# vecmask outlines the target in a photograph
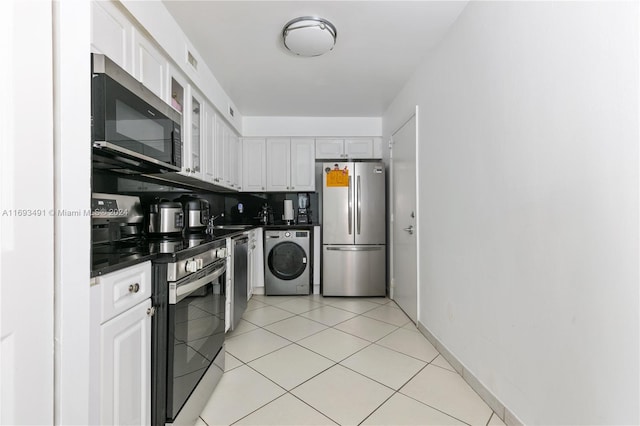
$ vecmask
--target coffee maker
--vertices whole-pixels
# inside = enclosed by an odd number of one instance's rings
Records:
[[[298,193],[298,205],[297,218],[296,220],[297,224],[311,224],[311,212],[309,208],[309,194],[305,193]]]

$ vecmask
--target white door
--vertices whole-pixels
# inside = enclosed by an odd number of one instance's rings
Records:
[[[0,119],[0,243],[0,424],[54,424],[54,213],[50,210],[54,208],[53,109],[52,2],[34,2],[6,1],[0,3],[0,79],[3,96]],[[84,285],[90,285],[88,277]],[[36,98],[37,108],[33,109]]]
[[[391,167],[392,177],[392,256],[391,297],[413,321],[417,322],[418,299],[417,272],[417,207],[416,174],[417,121],[415,115],[392,135]]]

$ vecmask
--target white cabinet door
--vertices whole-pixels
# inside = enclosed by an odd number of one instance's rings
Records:
[[[214,129],[215,133],[214,140],[214,183],[221,185],[223,182],[224,156],[225,155],[224,148],[224,139],[225,135],[224,132],[225,124],[216,112],[214,119]]]
[[[344,139],[315,139],[315,155],[316,159],[337,159],[344,158]]]
[[[290,138],[270,138],[266,140],[267,162],[267,191],[290,191]]]
[[[207,102],[205,102],[204,107],[203,121],[204,127],[203,144],[202,151],[203,157],[202,161],[203,165],[203,179],[208,182],[213,183],[215,178],[215,114],[212,106]]]
[[[94,50],[107,56],[126,71],[132,74],[132,64],[131,53],[128,42],[130,39],[133,26],[116,6],[110,2],[92,1],[91,4],[91,43]]]
[[[242,142],[242,167],[243,171],[242,190],[250,192],[261,192],[266,190],[266,179],[267,174],[266,167],[266,140],[263,138],[244,138]]]
[[[254,267],[255,259],[255,230],[248,231],[248,239],[247,262],[247,300],[249,300],[252,294],[255,277],[254,273],[255,269]]]
[[[151,42],[144,37],[141,33],[134,28],[133,33],[133,47],[134,45],[133,57],[134,77],[144,84],[145,88],[146,87],[159,97],[166,101],[166,85],[167,61],[160,53]]]
[[[230,187],[237,190],[242,190],[241,180],[242,182],[242,163],[240,138],[230,129],[229,142],[230,155],[228,160],[230,169]]]
[[[203,130],[202,119],[203,115],[202,110],[202,96],[189,84],[187,103],[185,114],[186,131],[185,136],[186,158],[183,158],[184,161],[183,170],[191,176],[202,179],[202,128]]]
[[[373,138],[360,138],[356,139],[345,139],[344,146],[345,156],[350,159],[369,159],[373,158],[374,154],[374,143]]]
[[[151,305],[151,300],[147,299],[136,306],[106,322],[100,327],[101,357],[101,386],[100,423],[107,425],[149,425],[151,421],[151,368],[150,364],[151,356],[151,318],[147,312]]]
[[[291,153],[291,163],[290,161],[291,173],[290,190],[295,191],[315,191],[315,148],[314,139],[304,138],[292,138],[290,147]]]
[[[222,182],[224,186],[229,187],[231,186],[231,166],[230,162],[231,152],[231,131],[225,122],[221,122],[223,127],[222,132]]]
[[[253,289],[260,287],[264,287],[264,251],[263,228],[255,228],[255,238],[253,252],[254,257],[253,268],[253,273],[254,277],[253,284]]]

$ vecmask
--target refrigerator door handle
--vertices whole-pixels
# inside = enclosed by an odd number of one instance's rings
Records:
[[[358,236],[360,234],[361,222],[361,186],[360,175],[357,176],[356,191],[357,212],[356,225],[357,232]]]
[[[385,246],[350,246],[348,247],[327,247],[327,250],[332,251],[374,251],[383,250]]]
[[[352,233],[353,207],[352,184],[352,178],[353,177],[349,176],[348,181],[348,234],[351,235]]]

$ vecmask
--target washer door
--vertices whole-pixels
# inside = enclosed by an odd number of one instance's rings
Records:
[[[268,260],[268,265],[269,269],[274,276],[282,280],[292,280],[298,278],[305,270],[307,266],[307,255],[301,246],[292,242],[289,241],[276,244],[269,253]]]

